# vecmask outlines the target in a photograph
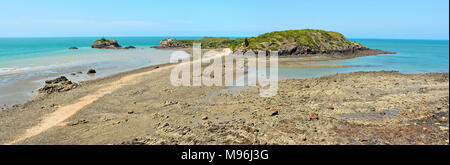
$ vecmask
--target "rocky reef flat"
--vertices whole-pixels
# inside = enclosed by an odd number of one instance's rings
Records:
[[[187,144],[201,145],[206,144],[347,144],[421,144],[448,145],[449,111],[449,77],[448,73],[420,74],[404,74],[389,71],[348,73],[308,79],[292,79],[280,81],[278,93],[275,97],[265,98],[259,96],[258,87],[174,87],[169,83],[170,65],[158,65],[144,68],[82,83],[76,88],[41,95],[33,100],[0,112],[0,143],[8,144],[12,141],[16,144],[130,144],[134,145]],[[20,139],[31,128],[36,128],[47,116],[58,118],[52,115],[65,107],[81,108],[70,117],[42,132],[24,139]]]

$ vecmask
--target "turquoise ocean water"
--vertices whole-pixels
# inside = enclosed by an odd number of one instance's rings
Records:
[[[75,82],[80,81],[93,79],[139,68],[146,66],[167,63],[173,50],[158,50],[149,47],[159,45],[160,40],[165,39],[165,37],[113,37],[123,46],[133,45],[138,49],[120,50],[103,50],[91,48],[92,43],[100,37],[82,37],[80,38],[0,38],[0,106],[5,104],[8,105],[23,103],[37,95],[36,90],[44,85],[44,81],[50,79],[63,75]],[[87,75],[86,72],[90,69],[94,69],[98,72],[94,75]],[[176,37],[182,39],[196,39],[199,37]],[[76,50],[69,50],[68,48],[74,46],[80,48]],[[82,72],[82,74],[71,75],[77,72]]]
[[[122,50],[102,50],[89,48],[98,37],[80,37],[78,38],[0,38],[0,105],[7,104],[24,103],[23,98],[30,99],[35,96],[30,91],[36,90],[43,85],[43,80],[50,79],[64,74],[73,81],[82,80],[87,80],[105,76],[150,65],[168,63],[172,50],[158,50],[149,47],[159,45],[159,41],[168,37],[113,37],[123,46],[133,45],[138,49]],[[394,70],[404,73],[414,73],[449,72],[449,41],[427,40],[397,40],[375,39],[349,39],[361,43],[370,48],[397,52],[397,54],[381,55],[342,60],[313,62],[309,64],[336,65],[354,65],[354,67],[326,68],[279,68],[280,79],[291,78],[303,78],[316,77],[333,74],[360,71]],[[99,72],[92,77],[85,74],[73,76],[69,74],[80,71],[84,73],[91,68],[95,69]],[[173,37],[179,39],[197,39],[202,37]],[[77,46],[79,50],[68,50],[72,46]]]
[[[339,73],[345,73],[359,71],[379,71],[383,70],[392,71],[398,71],[402,73],[421,73],[442,72],[449,73],[449,41],[437,40],[402,40],[380,39],[350,39],[359,42],[370,48],[396,52],[398,54],[392,54],[373,56],[362,57],[350,59],[342,60],[324,61],[309,63],[310,64],[337,65],[358,65],[354,67],[332,68],[279,68],[279,74],[281,78],[304,78],[315,77]]]
[[[139,53],[137,57],[133,56],[129,58],[139,61],[141,57],[144,58],[150,56],[155,55],[157,51],[148,47],[152,46],[159,45],[159,42],[167,37],[113,37],[118,40],[120,45],[125,46],[133,45],[140,49],[137,50],[106,50],[92,49],[90,47],[95,40],[100,39],[97,37],[82,37],[78,38],[0,38],[0,74],[4,73],[25,71],[77,65],[98,62],[111,62],[125,59],[130,57],[123,57],[123,55],[129,55],[132,53]],[[198,37],[176,37],[182,39],[195,39]],[[80,48],[77,50],[68,50],[68,48],[74,46]],[[158,58],[152,58],[152,60],[158,61]],[[119,56],[120,53],[122,57]],[[119,58],[118,60],[114,58]]]

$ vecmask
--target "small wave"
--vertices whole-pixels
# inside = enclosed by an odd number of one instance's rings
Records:
[[[0,76],[3,75],[7,75],[16,74],[32,72],[42,71],[61,68],[63,67],[60,65],[51,65],[49,66],[44,66],[32,67],[14,68],[0,68]]]
[[[5,73],[10,72],[15,70],[15,68],[0,68],[0,74],[3,73]]]

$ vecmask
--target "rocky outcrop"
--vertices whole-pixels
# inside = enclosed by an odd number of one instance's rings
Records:
[[[79,87],[79,84],[75,83],[73,83],[66,78],[65,76],[62,76],[53,80],[49,80],[45,81],[45,84],[43,88],[39,89],[39,93],[44,93],[49,94],[57,92],[63,92],[71,90],[76,88]]]
[[[121,49],[121,47],[115,39],[108,39],[102,38],[102,39],[95,41],[93,45],[92,44],[92,48],[105,49]]]
[[[136,49],[136,47],[132,46],[128,46],[123,49]]]
[[[97,71],[93,69],[89,69],[87,73],[88,74],[95,74],[96,72]]]
[[[360,55],[393,54],[394,52],[370,49],[362,44],[347,40],[341,33],[319,30],[304,29],[306,30],[293,30],[273,32],[264,34],[257,37],[248,38],[248,44],[240,44],[233,50],[243,52],[252,51],[256,53],[259,51],[278,51],[278,55],[282,56],[293,55],[301,56],[316,55],[343,55],[356,56]]]
[[[241,52],[245,53],[251,51],[256,54],[260,51],[264,51],[268,53],[270,51],[278,51],[278,56],[312,56],[319,55],[332,56],[336,55],[341,56],[368,56],[382,54],[397,54],[394,52],[387,51],[376,49],[371,49],[361,45],[355,45],[351,44],[353,45],[348,45],[331,49],[321,48],[322,47],[317,48],[313,48],[305,46],[299,45],[281,46],[276,49],[255,49],[241,48],[235,49],[235,52]]]
[[[228,38],[219,38],[207,37],[197,40],[177,40],[170,38],[161,41],[159,46],[154,48],[182,48],[191,47],[195,43],[201,43],[202,47],[207,49],[228,48],[232,49],[235,52],[241,52],[245,53],[251,51],[255,53],[259,51],[278,51],[278,55],[283,56],[310,56],[325,55],[329,56],[333,55],[346,56],[364,56],[382,54],[394,54],[394,52],[384,51],[383,50],[371,49],[359,43],[347,40],[342,34],[335,32],[320,30],[305,29],[301,30],[292,30],[271,32],[260,35],[256,37],[232,39]]]
[[[183,43],[177,42],[177,40],[173,38],[168,38],[166,39],[165,39],[161,41],[160,42],[160,46],[155,46],[151,48],[186,48],[190,46],[188,45]]]
[[[74,47],[70,47],[69,49],[74,50],[75,49],[79,49],[77,47],[73,46]]]

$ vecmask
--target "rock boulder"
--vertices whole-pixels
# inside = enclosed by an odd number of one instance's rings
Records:
[[[53,80],[49,80],[45,81],[45,84],[43,88],[39,89],[40,94],[41,93],[45,93],[49,94],[57,92],[63,92],[71,90],[76,88],[79,87],[79,84],[75,83],[73,83],[66,78],[65,76],[62,76]]]

